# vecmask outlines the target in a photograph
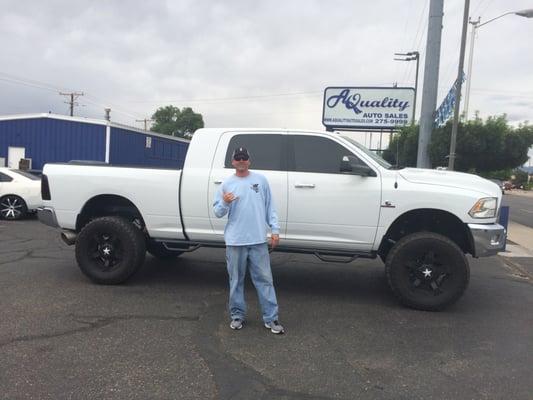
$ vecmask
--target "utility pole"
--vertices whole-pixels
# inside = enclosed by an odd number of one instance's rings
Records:
[[[428,29],[425,60],[423,89],[420,122],[420,128],[417,157],[417,168],[431,168],[428,149],[434,124],[435,111],[436,107],[439,71],[441,40],[443,9],[443,0],[430,0],[429,13]]]
[[[450,170],[454,170],[454,165],[456,154],[455,155],[456,147],[456,143],[458,126],[460,105],[463,76],[463,72],[465,49],[466,39],[468,24],[468,17],[470,0],[465,0],[464,14],[463,19],[463,24],[461,42],[459,62],[456,84],[456,98],[454,110],[454,116],[452,128],[448,169]]]
[[[144,122],[144,130],[147,131],[148,131],[148,124],[149,120],[151,122],[154,120],[149,118],[143,118],[145,119],[135,120],[137,122]]]
[[[394,60],[401,61],[411,61],[415,60],[416,62],[415,88],[415,91],[413,105],[413,115],[412,122],[414,123],[416,119],[416,107],[418,87],[419,62],[419,51],[412,51],[414,52],[402,53],[395,53],[395,55],[405,57],[403,58],[394,58]]]
[[[70,105],[70,116],[73,116],[74,107],[75,105],[77,106],[79,104],[74,101],[80,96],[82,96],[85,94],[82,92],[74,92],[68,93],[60,92],[59,94],[63,96],[67,96],[70,97],[70,101],[66,101],[65,103]]]
[[[472,68],[474,49],[474,45],[477,28],[480,23],[480,16],[477,21],[469,21],[470,24],[472,24],[472,27],[470,39],[470,45],[468,67],[468,74],[466,78],[467,80],[466,84],[465,101],[464,107],[465,121],[469,120],[468,119],[468,114],[471,80]]]

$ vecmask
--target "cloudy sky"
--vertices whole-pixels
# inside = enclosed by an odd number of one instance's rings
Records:
[[[57,92],[84,92],[75,111],[77,115],[102,118],[105,106],[112,107],[112,119],[129,125],[142,126],[136,119],[148,117],[160,106],[171,104],[191,107],[202,114],[207,127],[284,127],[321,129],[322,93],[326,86],[392,86],[413,86],[415,74],[415,63],[393,61],[394,53],[418,50],[421,54],[420,96],[422,87],[429,0],[364,1],[342,0],[275,0],[253,1],[249,0],[97,1],[48,0],[44,1],[0,0],[0,115],[41,112],[68,113],[68,106]],[[482,116],[506,113],[511,122],[533,121],[533,19],[509,15],[480,28],[476,39],[470,110],[478,110]],[[443,24],[438,103],[445,96],[457,73],[463,6],[463,1],[445,0]],[[470,15],[483,22],[506,12],[533,8],[533,0],[471,0]]]

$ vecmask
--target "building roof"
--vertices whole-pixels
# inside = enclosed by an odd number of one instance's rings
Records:
[[[17,114],[0,116],[0,121],[34,119],[47,118],[52,119],[61,120],[106,126],[109,124],[112,127],[126,130],[145,135],[160,137],[167,139],[186,143],[190,143],[190,140],[185,139],[144,130],[126,125],[117,123],[112,121],[108,122],[107,120],[96,119],[83,117],[73,117],[64,115],[48,113],[35,113],[31,114]]]

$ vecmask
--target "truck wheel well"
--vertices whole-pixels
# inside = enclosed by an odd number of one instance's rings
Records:
[[[144,221],[141,214],[136,206],[129,200],[124,197],[117,195],[99,195],[92,198],[86,203],[77,217],[76,224],[76,231],[80,232],[82,228],[95,218],[106,216],[120,216],[138,224],[140,229],[144,227]]]
[[[388,253],[395,243],[403,237],[416,232],[426,231],[440,234],[447,237],[453,241],[461,248],[464,253],[473,253],[473,239],[467,225],[461,221],[458,217],[446,211],[435,209],[417,209],[405,213],[398,217],[389,228],[383,237],[379,248],[378,253],[384,261]]]

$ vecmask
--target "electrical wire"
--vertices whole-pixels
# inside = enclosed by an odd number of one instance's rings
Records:
[[[417,28],[415,36],[413,40],[413,43],[411,47],[411,50],[417,50],[418,48],[418,44],[416,48],[415,45],[418,41],[418,37],[422,26],[425,19],[424,16],[429,3],[429,1],[425,1],[424,6],[420,14]],[[407,80],[411,73],[411,69],[413,68],[412,63],[409,62],[405,67],[402,82],[407,82]],[[426,28],[424,29],[427,29],[427,25],[426,23]],[[422,36],[423,38],[423,32],[422,34],[421,38]]]
[[[410,14],[411,16],[411,12],[413,1],[414,0],[410,0],[412,1],[409,1],[409,6],[407,10],[407,13],[405,17],[405,22],[404,26],[402,43],[406,43],[407,41],[407,31],[409,19]],[[399,64],[400,63],[396,62],[394,63],[395,67],[394,72],[394,77],[397,83],[398,81],[398,72]]]
[[[169,99],[161,100],[163,99],[145,100],[125,100],[126,103],[196,103],[222,102],[231,101],[237,101],[257,99],[263,99],[283,97],[297,96],[312,97],[323,94],[323,91],[311,91],[307,92],[279,93],[274,94],[258,95],[248,96],[232,97],[210,98],[201,98],[179,99]]]

